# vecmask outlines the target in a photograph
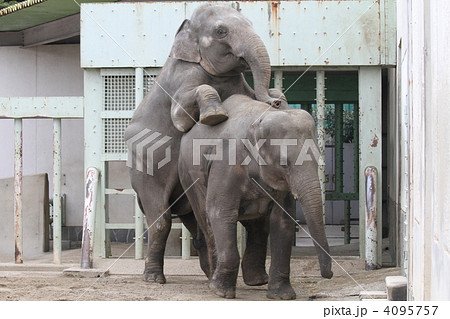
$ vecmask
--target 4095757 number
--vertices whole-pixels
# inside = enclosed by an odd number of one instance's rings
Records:
[[[390,315],[397,316],[397,315],[404,316],[418,315],[429,316],[427,315],[433,316],[437,313],[438,306],[386,306],[386,307],[383,311],[386,315]]]

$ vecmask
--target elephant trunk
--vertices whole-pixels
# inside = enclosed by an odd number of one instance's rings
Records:
[[[269,94],[269,88],[271,76],[271,71],[269,55],[263,42],[258,35],[252,33],[245,42],[245,47],[242,51],[242,58],[246,61],[250,68],[254,79],[254,84],[255,96],[257,100],[268,103],[272,100]]]
[[[292,194],[297,197],[299,201],[306,220],[307,225],[317,251],[322,277],[326,278],[330,278],[334,275],[331,269],[331,260],[323,219],[322,195],[319,180],[317,174],[308,174],[295,174],[291,182]],[[298,180],[300,175],[302,180]],[[314,167],[317,171],[317,166]]]

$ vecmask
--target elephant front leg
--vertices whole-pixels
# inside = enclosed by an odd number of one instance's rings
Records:
[[[269,279],[267,297],[273,299],[291,300],[296,298],[296,294],[291,285],[290,280],[290,261],[293,237],[295,226],[294,222],[290,216],[283,210],[275,204],[270,217],[270,234],[271,256],[271,264],[269,274]]]
[[[222,107],[222,103],[218,92],[212,87],[208,85],[201,85],[193,89],[186,90],[181,87],[172,99],[171,114],[172,122],[177,129],[182,132],[186,132],[190,130],[194,124],[198,121],[203,124],[210,125],[216,125],[228,119],[228,114]]]
[[[237,246],[237,212],[226,212],[218,210],[209,215],[212,229],[215,241],[216,251],[217,257],[216,268],[212,278],[210,281],[210,288],[218,295],[225,298],[235,298],[236,288],[236,283],[238,272],[240,258]]]
[[[215,125],[220,123],[228,119],[228,114],[222,107],[222,103],[219,95],[217,91],[212,87],[208,85],[201,85],[196,89],[197,102],[199,107],[200,115],[200,123],[208,125]]]
[[[255,220],[243,221],[241,222],[247,230],[247,239],[245,252],[241,263],[243,278],[246,285],[253,286],[260,286],[268,283],[268,275],[266,271],[265,266],[267,247],[268,231],[267,218],[260,218]]]

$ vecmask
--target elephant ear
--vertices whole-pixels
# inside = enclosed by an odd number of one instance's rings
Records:
[[[199,47],[198,42],[194,36],[190,24],[190,20],[187,19],[183,21],[176,34],[175,39],[171,52],[169,56],[173,58],[178,59],[189,62],[199,63],[201,59],[199,51]]]

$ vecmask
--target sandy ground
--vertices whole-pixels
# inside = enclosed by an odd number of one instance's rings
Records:
[[[100,259],[95,261],[95,268],[109,270],[110,275],[99,278],[80,278],[63,275],[63,270],[78,265],[80,250],[72,250],[63,252],[63,265],[52,265],[51,260],[51,254],[46,255],[39,259],[27,261],[22,265],[17,266],[12,263],[0,263],[0,300],[47,300],[51,301],[64,300],[130,300],[134,301],[161,300],[173,301],[180,300],[193,300],[197,301],[216,300],[225,300],[216,296],[209,290],[207,279],[202,273],[198,264],[198,259],[182,260],[178,258],[165,258],[165,271],[167,283],[163,285],[144,282],[141,278],[144,262],[125,256],[120,259]],[[340,300],[344,301],[359,300],[359,292],[364,291],[385,291],[385,276],[399,275],[399,268],[386,268],[368,272],[364,270],[364,262],[358,259],[346,257],[335,258],[338,264],[333,264],[334,277],[330,280],[320,278],[317,258],[304,257],[302,258],[293,258],[291,262],[291,279],[292,285],[297,294],[297,300]],[[237,284],[236,300],[267,300],[266,295],[267,285],[256,287],[249,287],[244,284],[240,275]]]

